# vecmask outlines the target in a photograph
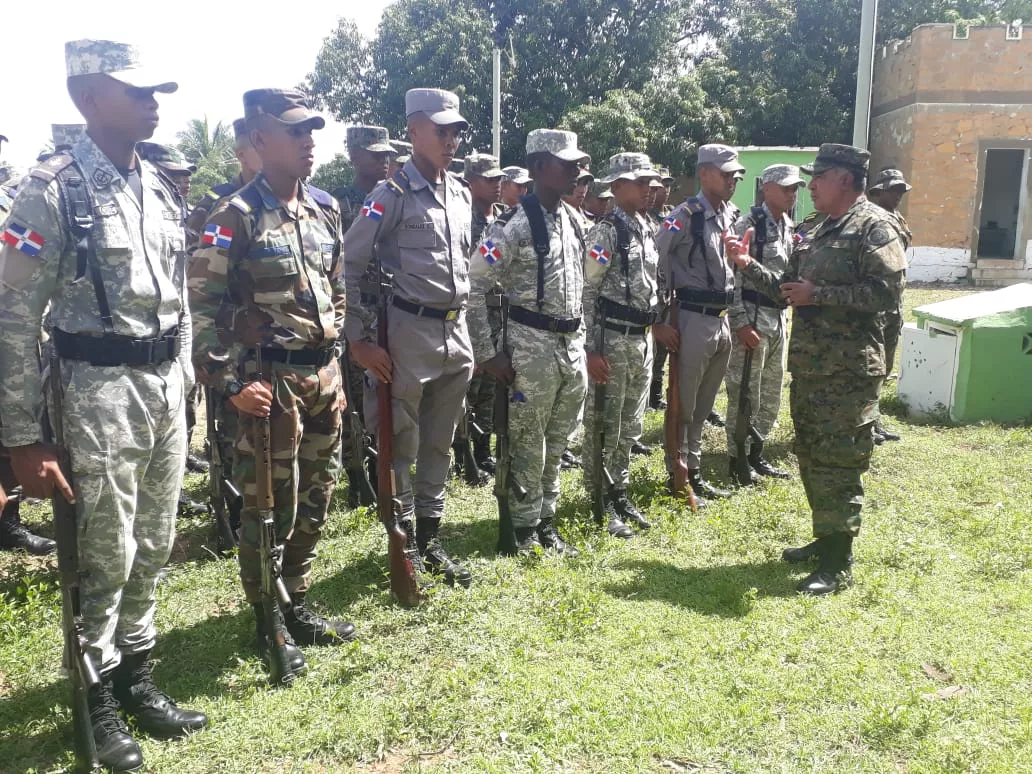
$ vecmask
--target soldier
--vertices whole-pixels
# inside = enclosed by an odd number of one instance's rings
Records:
[[[815,541],[804,547],[785,549],[783,559],[798,563],[819,556],[820,566],[799,584],[798,591],[816,596],[836,592],[851,583],[852,543],[860,531],[863,494],[862,474],[868,469],[873,446],[872,428],[878,417],[879,392],[886,372],[884,333],[879,317],[897,308],[905,281],[906,257],[893,219],[864,198],[869,152],[851,145],[823,144],[809,173],[813,176],[809,186],[815,208],[828,217],[816,230],[811,243],[794,252],[783,278],[748,256],[749,231],[741,242],[731,235],[724,239],[729,257],[747,277],[773,297],[778,292],[795,310],[788,361],[792,377],[790,399],[800,473],[812,512]]]
[[[569,194],[563,195],[562,200],[573,208],[580,220],[582,226],[585,231],[592,226],[592,222],[583,209],[584,202],[586,198],[588,190],[591,184],[595,179],[593,175],[586,166],[581,169],[578,178],[577,183],[573,191]]]
[[[661,224],[664,219],[669,216],[673,209],[668,203],[669,197],[674,179],[666,167],[659,167],[658,170],[661,176],[660,181],[661,185],[655,190],[650,212],[653,218],[657,223]]]
[[[453,93],[437,89],[410,89],[406,95],[407,128],[413,147],[412,158],[391,178],[375,188],[344,240],[349,308],[347,331],[353,358],[377,380],[391,384],[394,425],[394,463],[397,479],[397,495],[403,510],[402,524],[409,536],[409,555],[435,573],[442,574],[448,584],[471,585],[472,573],[449,557],[438,535],[445,504],[445,486],[449,468],[451,443],[473,370],[473,354],[464,310],[469,297],[469,262],[472,198],[465,180],[446,171],[469,124],[459,113],[459,98]],[[375,344],[377,317],[373,306],[360,305],[360,275],[373,257],[374,247],[393,285],[389,329],[390,353]],[[378,425],[372,381],[366,391],[366,419],[371,431]],[[414,480],[409,472],[413,462],[417,465]]]
[[[302,183],[312,172],[313,131],[323,128],[325,120],[311,111],[302,93],[293,90],[259,89],[244,93],[244,112],[252,143],[262,162],[262,172],[235,194],[218,202],[204,227],[201,244],[193,254],[189,272],[190,297],[198,327],[193,359],[203,382],[226,394],[239,415],[233,468],[244,497],[239,536],[240,575],[244,593],[255,611],[258,652],[268,659],[270,638],[282,634],[284,617],[289,645],[336,645],[355,637],[351,622],[326,620],[308,608],[311,567],[339,471],[341,415],[344,403],[338,362],[345,308],[338,205],[328,193]],[[270,417],[275,532],[282,545],[282,578],[291,599],[285,613],[275,604],[273,631],[267,631],[261,604],[260,522],[254,441],[258,417]],[[291,646],[290,657],[295,673],[304,667],[304,656]],[[259,349],[263,366],[260,382],[255,369]]]
[[[754,475],[744,482],[738,478],[735,433],[746,350],[753,350],[749,386],[753,412],[748,421],[755,434],[747,443],[749,467],[758,475],[787,479],[789,474],[774,467],[763,456],[764,443],[774,425],[780,409],[784,373],[783,364],[787,331],[786,307],[780,295],[768,296],[764,286],[758,287],[744,274],[737,284],[728,316],[735,340],[725,380],[728,401],[727,434],[730,478],[743,487],[757,481]],[[757,253],[758,243],[753,239],[755,258],[774,275],[784,274],[794,245],[794,224],[788,214],[795,205],[798,189],[805,185],[797,166],[776,163],[764,169],[761,178],[763,204],[740,217],[733,228],[739,238],[750,228],[764,235],[762,253]]]
[[[529,133],[526,146],[528,166],[536,194],[495,222],[477,251],[471,270],[470,324],[479,367],[512,386],[509,429],[512,479],[527,491],[525,497],[510,507],[518,551],[524,554],[540,546],[574,558],[579,552],[562,538],[555,525],[561,454],[577,423],[587,384],[582,323],[583,233],[579,213],[560,198],[573,192],[588,156],[576,148],[576,133],[540,128]],[[484,294],[497,283],[509,301],[508,338],[511,352],[500,351],[490,331]]]
[[[390,144],[396,155],[392,156],[386,177],[391,177],[410,160],[412,152],[412,144],[401,140],[390,140]]]
[[[507,209],[517,206],[521,197],[527,194],[531,179],[527,169],[517,166],[509,166],[502,169],[506,177],[502,182],[501,195],[501,201]]]
[[[388,130],[384,127],[359,125],[346,128],[346,134],[349,157],[355,172],[355,178],[351,185],[339,188],[332,193],[340,205],[344,233],[348,229],[358,215],[364,202],[376,185],[387,178],[392,158],[398,155],[389,138]]]
[[[184,407],[192,382],[190,319],[183,284],[183,237],[179,197],[134,150],[135,143],[151,137],[158,123],[156,92],[174,93],[177,84],[146,74],[133,47],[111,41],[77,40],[65,44],[69,95],[88,123],[87,135],[68,152],[57,154],[33,170],[18,195],[6,225],[0,257],[0,382],[0,423],[13,468],[28,497],[50,497],[56,488],[77,510],[82,618],[90,655],[102,679],[89,693],[90,720],[101,764],[121,771],[142,767],[142,754],[117,711],[134,717],[137,727],[153,736],[177,736],[206,726],[204,714],[180,709],[153,684],[148,657],[157,637],[154,622],[157,575],[170,554],[186,449]],[[43,314],[49,303],[53,346],[61,360],[64,434],[71,460],[72,484],[64,478],[53,448],[41,442],[41,378],[36,355]],[[92,224],[65,219],[68,212],[92,213]]]
[[[143,159],[149,161],[159,168],[177,187],[184,203],[189,196],[192,176],[197,170],[197,166],[189,162],[179,150],[173,147],[149,142],[141,142],[138,151]]]
[[[663,393],[663,387],[664,375],[668,352],[664,346],[654,339],[654,352],[652,380],[650,385],[648,407],[653,410],[662,410],[666,408],[666,403]],[[674,179],[666,167],[659,167],[664,191],[656,193],[656,205],[651,213],[653,221],[661,224],[671,213],[674,208],[667,203]],[[660,285],[658,314],[660,319],[664,318],[667,312],[665,301],[668,294],[661,273],[660,278]]]
[[[894,220],[900,235],[904,250],[908,250],[912,240],[912,234],[905,219],[898,209],[904,195],[912,189],[900,169],[886,168],[880,172],[867,192],[868,199],[888,212]],[[894,364],[903,322],[902,295],[898,308],[886,315],[883,321],[885,329],[886,367],[886,376],[891,373]],[[874,442],[879,445],[885,441],[899,441],[900,436],[884,427],[879,420],[874,427]]]
[[[610,157],[608,175],[601,181],[611,186],[616,207],[587,233],[585,245],[583,306],[587,344],[587,368],[591,381],[606,386],[604,426],[605,449],[603,463],[614,483],[606,495],[607,532],[615,537],[628,538],[633,535],[627,522],[646,530],[652,526],[627,497],[630,452],[641,436],[652,364],[649,330],[656,319],[658,256],[651,226],[641,213],[649,197],[650,182],[660,178],[646,153],[623,153]],[[584,484],[589,493],[594,492],[600,472],[594,469],[597,421],[594,390],[588,391],[584,415]],[[598,348],[604,336],[605,350]]]
[[[734,149],[721,144],[706,144],[698,149],[698,166],[701,194],[687,199],[664,220],[656,239],[661,261],[660,272],[673,292],[670,302],[679,304],[679,332],[666,323],[654,326],[654,336],[662,345],[679,353],[681,422],[681,451],[685,453],[690,485],[698,498],[707,499],[726,497],[730,492],[714,487],[701,476],[700,463],[702,431],[726,371],[732,347],[727,311],[733,300],[734,276],[725,259],[721,235],[733,225],[740,213],[730,200],[735,191],[738,173],[744,170]],[[676,460],[667,459],[667,468],[671,471]]]
[[[589,187],[584,202],[584,213],[594,224],[611,211],[613,204],[613,195],[608,185],[601,181],[595,180]]]

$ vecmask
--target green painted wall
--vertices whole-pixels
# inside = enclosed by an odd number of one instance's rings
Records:
[[[975,421],[987,419],[1001,422],[1026,420],[1032,416],[1032,355],[1023,351],[1024,337],[1032,332],[1032,310],[1024,309],[977,318],[965,331],[961,347],[953,412],[953,418],[958,421]]]
[[[746,148],[738,148],[740,162],[746,167],[745,178],[738,183],[733,202],[740,210],[745,211],[755,203],[756,182],[764,168],[773,164],[784,163],[799,166],[813,162],[816,156],[816,149],[770,148]],[[806,188],[802,188],[798,196],[795,218],[797,222],[813,211],[812,201]],[[804,179],[809,179],[804,174]]]

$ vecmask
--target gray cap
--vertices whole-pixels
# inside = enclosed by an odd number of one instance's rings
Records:
[[[785,187],[802,186],[806,184],[801,176],[799,167],[787,164],[775,164],[767,167],[763,170],[761,177],[761,184],[774,183]]]
[[[178,149],[152,142],[138,142],[136,148],[140,157],[158,166],[165,171],[175,173],[186,173],[193,174],[197,169],[196,165],[191,164]]]
[[[174,93],[178,88],[178,84],[168,78],[167,74],[146,66],[137,47],[129,44],[106,40],[81,39],[65,42],[66,73],[68,77],[93,74],[106,74],[124,83],[137,88],[165,93]]]
[[[527,185],[531,180],[528,169],[518,166],[508,166],[502,170],[510,182],[520,185]]]
[[[375,153],[387,152],[388,153],[398,153],[390,143],[388,130],[384,127],[364,125],[349,126],[346,130],[346,142],[349,150],[361,149]]]
[[[596,179],[594,175],[587,166],[583,166],[578,176],[577,180],[578,186],[586,181],[592,182]]]
[[[839,167],[866,175],[868,170],[870,154],[867,150],[850,145],[834,143],[825,143],[820,146],[815,162],[811,165],[805,165],[801,167],[803,172],[811,175],[820,174],[832,168]]]
[[[413,147],[411,143],[394,139],[389,141],[389,143],[395,152],[401,155],[410,155],[412,151]]]
[[[72,147],[80,140],[85,133],[86,128],[85,124],[75,123],[77,124],[52,124],[52,138],[55,150]]]
[[[268,115],[285,125],[292,126],[311,123],[313,129],[323,129],[326,121],[311,109],[307,99],[302,92],[292,89],[255,89],[244,93],[243,98],[245,118],[251,119],[260,115]]]
[[[416,113],[424,113],[434,123],[440,125],[448,125],[461,124],[468,127],[468,122],[459,112],[460,103],[459,98],[455,93],[440,89],[416,88],[406,91],[405,102],[406,116],[410,116]]]
[[[569,131],[550,129],[535,129],[528,134],[526,144],[526,151],[528,155],[535,153],[547,152],[563,161],[582,162],[590,162],[590,156],[577,148],[577,134]]]
[[[885,168],[878,173],[868,190],[890,190],[894,188],[901,187],[906,191],[910,191],[912,187],[906,180],[901,170],[893,168]]]
[[[613,198],[613,195],[609,185],[601,180],[595,180],[590,186],[588,192],[589,196],[600,199],[609,199]]]
[[[234,137],[238,142],[248,137],[248,133],[246,125],[246,119],[242,118],[237,118],[232,122]]]
[[[618,153],[610,157],[607,174],[600,180],[607,184],[611,184],[617,180],[637,180],[641,178],[648,178],[659,181],[661,176],[658,170],[654,168],[647,154],[641,153]]]
[[[498,160],[495,156],[484,153],[472,153],[466,156],[463,175],[468,180],[474,177],[481,177],[491,179],[497,179],[505,176],[505,172],[500,168]]]
[[[744,172],[745,168],[738,160],[738,152],[729,146],[721,144],[706,144],[698,147],[697,165],[710,164],[715,166],[722,172]]]

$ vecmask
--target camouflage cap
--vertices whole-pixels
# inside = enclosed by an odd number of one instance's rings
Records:
[[[166,93],[174,93],[178,88],[178,84],[168,79],[167,74],[146,66],[142,60],[138,48],[129,44],[105,40],[83,39],[65,42],[66,73],[68,77],[95,74],[106,74],[126,84],[141,89]]]
[[[77,144],[85,133],[86,124],[51,124],[52,135],[55,151],[62,148],[69,148]]]
[[[500,168],[498,160],[495,156],[484,153],[473,153],[465,157],[464,177],[468,180],[474,177],[481,177],[491,179],[497,179],[505,176],[505,172]]]
[[[412,145],[411,143],[399,140],[389,140],[389,143],[395,152],[399,154],[409,155],[412,151]]]
[[[661,185],[659,172],[652,164],[647,154],[641,153],[618,153],[610,157],[608,172],[601,180],[607,184],[611,184],[620,179],[633,181],[643,178],[649,178],[657,181]]]
[[[906,180],[901,170],[894,168],[885,168],[878,173],[868,190],[890,190],[894,188],[902,187],[905,193],[913,188]]]
[[[611,190],[609,184],[601,180],[597,180],[592,182],[588,190],[588,196],[600,199],[610,199],[614,197]]]
[[[519,185],[527,185],[531,180],[528,169],[518,166],[508,166],[502,170],[510,182]]]
[[[655,178],[651,178],[649,182],[649,188],[664,188],[665,186],[660,177]]]
[[[579,174],[578,173],[577,184],[580,185],[586,181],[590,183],[596,179],[594,175],[587,166],[583,166]]]
[[[402,166],[411,160],[411,155],[406,154],[404,155],[399,155],[395,157],[394,161],[398,166]]]
[[[390,143],[388,130],[384,127],[365,125],[357,125],[346,128],[346,140],[349,151],[360,149],[376,153],[385,152],[395,154],[399,153]]]
[[[834,143],[825,143],[820,146],[815,162],[810,165],[805,165],[800,168],[804,173],[812,175],[820,174],[832,168],[839,167],[849,170],[866,174],[868,169],[870,154],[867,150],[849,145]]]
[[[786,164],[774,164],[765,168],[761,175],[761,184],[773,183],[787,187],[798,187],[806,184],[800,175],[800,170],[797,166]]]
[[[406,116],[410,116],[416,113],[424,113],[434,124],[447,126],[457,124],[461,124],[468,127],[468,122],[459,112],[460,103],[459,98],[455,93],[441,89],[423,88],[415,88],[407,91],[405,98]]]
[[[138,142],[137,151],[141,158],[158,166],[166,172],[179,173],[185,172],[192,174],[197,171],[196,165],[191,164],[178,149],[152,142]]]
[[[285,125],[292,126],[310,123],[313,129],[323,129],[326,121],[312,110],[304,94],[295,89],[256,89],[245,92],[243,96],[245,119],[251,119],[261,115],[268,115]]]
[[[673,183],[675,179],[670,172],[669,168],[665,167],[659,167],[658,170],[661,176],[661,179],[665,186]]]
[[[732,147],[722,144],[711,143],[703,145],[698,148],[697,165],[713,165],[722,172],[745,172],[745,167],[738,161],[738,152]]]
[[[526,144],[526,151],[528,155],[535,153],[546,152],[564,161],[579,162],[590,162],[590,156],[577,148],[577,136],[574,132],[551,129],[535,129],[528,134]]]

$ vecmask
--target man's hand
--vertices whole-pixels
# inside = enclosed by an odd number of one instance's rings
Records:
[[[514,381],[515,377],[515,373],[512,367],[510,358],[505,352],[500,352],[488,360],[481,362],[480,367],[482,371],[487,373],[507,385],[511,385]]]
[[[737,330],[736,333],[739,342],[748,349],[755,350],[760,343],[761,339],[759,332],[754,327],[747,325]]]
[[[813,299],[816,288],[815,284],[807,280],[803,280],[795,282],[786,282],[781,284],[781,289],[782,297],[792,306],[808,306],[813,305]]]
[[[257,417],[265,417],[270,415],[272,397],[271,384],[265,381],[257,382],[250,382],[237,394],[229,398],[232,405],[241,413]]]
[[[6,507],[8,501],[8,497],[2,485],[0,485],[0,512]]]
[[[52,498],[55,488],[70,504],[75,502],[74,492],[61,470],[58,460],[56,447],[50,444],[36,443],[28,445],[8,448],[12,469],[16,478],[21,485],[25,496],[43,499]]]
[[[749,255],[750,244],[754,233],[754,229],[750,227],[745,233],[741,241],[733,234],[727,231],[723,231],[722,238],[725,248],[726,257],[730,264],[739,269],[744,269],[752,263],[752,259]]]
[[[388,352],[372,342],[358,341],[350,344],[352,357],[362,368],[371,372],[379,382],[387,384],[392,382],[393,363]]]
[[[661,344],[670,352],[677,352],[679,348],[679,333],[674,327],[666,323],[657,323],[652,326],[652,333],[654,340]]]
[[[588,374],[592,381],[597,384],[604,384],[608,383],[611,371],[609,362],[605,357],[595,352],[587,352],[587,368]]]

